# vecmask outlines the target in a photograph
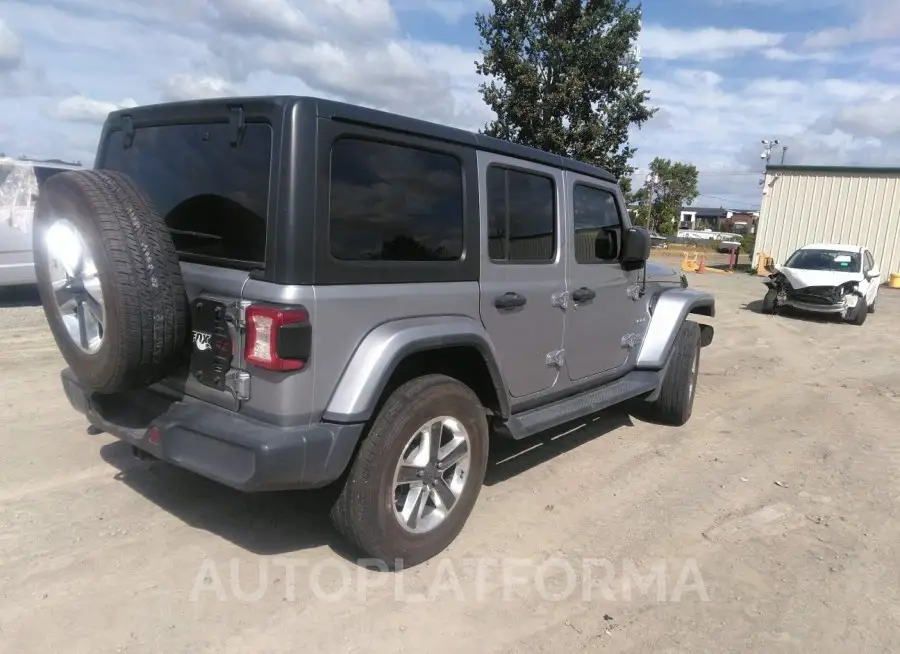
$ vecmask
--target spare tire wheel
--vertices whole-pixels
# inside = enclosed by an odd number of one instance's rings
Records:
[[[53,336],[67,364],[81,381],[99,393],[111,393],[132,389],[159,381],[177,367],[187,336],[187,304],[177,254],[165,222],[146,195],[124,174],[106,171],[81,170],[57,173],[42,186],[35,208],[33,232],[35,269],[43,309]]]

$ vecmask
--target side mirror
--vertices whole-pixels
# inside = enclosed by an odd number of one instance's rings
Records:
[[[880,271],[877,267],[877,266],[872,268],[868,271],[867,276],[870,279],[876,279],[880,277]]]
[[[620,250],[619,237],[619,232],[617,227],[603,227],[599,232],[594,243],[594,256],[600,260],[614,260],[618,258],[618,254]]]
[[[633,268],[644,264],[650,256],[651,246],[651,240],[648,232],[645,228],[639,227],[631,227],[623,231],[622,246],[620,260],[623,266],[627,268]]]

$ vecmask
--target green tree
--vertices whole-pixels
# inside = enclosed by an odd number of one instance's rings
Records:
[[[656,110],[648,106],[649,92],[639,89],[640,74],[633,48],[640,31],[641,6],[629,7],[629,0],[492,0],[493,12],[476,15],[476,25],[481,37],[482,62],[476,64],[477,73],[490,79],[479,86],[485,102],[498,116],[484,127],[486,134],[601,166],[620,178],[635,170],[628,164],[636,150],[628,146],[629,129],[633,124],[639,127],[653,116]]]
[[[690,204],[698,195],[698,171],[695,165],[656,157],[649,166],[651,174],[655,175],[657,181],[641,188],[636,195],[639,202],[649,210],[648,226],[665,235],[677,232],[681,207]]]

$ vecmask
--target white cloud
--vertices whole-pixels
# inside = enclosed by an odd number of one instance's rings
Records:
[[[0,73],[18,68],[22,61],[22,46],[20,38],[17,35],[6,23],[3,19],[0,19]]]
[[[176,101],[200,99],[218,97],[224,97],[235,94],[235,88],[231,83],[221,77],[210,75],[176,74],[167,79],[162,86],[163,99],[169,101]]]
[[[900,112],[900,90],[895,97],[888,100],[859,104],[841,108],[835,115],[818,124],[819,129],[828,133],[837,132],[862,138],[883,139],[890,139],[897,138],[900,142],[900,121],[896,120]]]
[[[701,192],[707,194],[697,200],[698,204],[727,204],[759,205],[759,192],[756,183],[761,170],[760,139],[777,138],[788,147],[787,162],[797,164],[900,165],[900,127],[895,118],[900,110],[900,85],[863,77],[853,80],[833,78],[803,80],[788,78],[764,77],[745,79],[726,78],[715,71],[688,69],[668,70],[665,77],[649,77],[644,80],[654,102],[665,109],[665,125],[655,125],[656,120],[634,135],[632,143],[638,147],[637,165],[643,168],[657,155],[694,163],[701,172]],[[780,160],[780,149],[774,153],[774,161]]]
[[[0,28],[0,93],[0,135],[9,135],[3,147],[34,155],[91,160],[100,124],[108,112],[130,104],[242,94],[311,94],[354,102],[470,129],[480,129],[492,116],[478,94],[474,61],[480,57],[476,49],[429,40],[422,33],[408,34],[409,20],[441,22],[440,33],[467,34],[457,41],[473,43],[477,35],[466,17],[488,6],[487,0],[188,0],[167,3],[136,0],[7,0]],[[891,121],[897,113],[897,85],[885,71],[898,70],[899,53],[890,41],[878,49],[799,47],[803,37],[749,29],[704,28],[699,16],[696,29],[672,29],[659,24],[645,26],[640,43],[651,74],[642,81],[660,112],[634,138],[640,167],[657,155],[695,163],[701,170],[701,192],[750,204],[758,200],[759,139],[779,138],[790,147],[787,160],[796,163],[900,163],[900,139]],[[720,0],[724,3],[771,2],[773,12],[818,6],[811,0]],[[900,3],[895,0],[862,0],[854,21],[832,23],[858,34],[868,9],[877,2]],[[832,64],[859,63],[853,77],[841,78]],[[4,75],[2,68],[14,60],[17,70]]]
[[[839,56],[835,52],[824,50],[809,52],[803,52],[793,51],[782,48],[771,48],[763,51],[763,56],[772,61],[797,62],[801,61],[832,62],[838,60]]]
[[[825,29],[809,34],[804,43],[808,48],[828,48],[863,42],[868,43],[880,40],[900,38],[900,3],[895,0],[856,0],[845,5],[846,10],[856,13],[857,17],[849,26],[843,25]]]
[[[137,102],[132,99],[126,99],[118,103],[98,100],[79,95],[66,98],[58,102],[51,112],[52,116],[61,120],[77,122],[102,123],[109,113],[124,108],[136,106]]]
[[[705,28],[689,30],[668,28],[658,25],[645,25],[639,40],[643,57],[673,60],[691,58],[722,59],[780,45],[784,39],[784,35],[747,29],[731,29]]]
[[[879,48],[871,52],[868,57],[867,62],[870,66],[874,68],[892,72],[900,72],[900,47],[893,47],[889,46],[887,47]]]
[[[472,17],[476,12],[484,11],[490,7],[490,0],[398,0],[395,4],[400,11],[428,11],[436,14],[449,23],[457,24],[465,17]]]
[[[213,13],[218,16],[220,27],[234,33],[244,35],[255,35],[279,38],[291,38],[308,43],[326,38],[330,34],[339,33],[345,37],[351,37],[358,42],[367,42],[384,34],[393,32],[397,27],[397,19],[389,0],[319,0],[309,3],[292,0],[209,0]]]

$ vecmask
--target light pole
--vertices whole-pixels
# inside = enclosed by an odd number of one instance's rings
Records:
[[[779,139],[774,139],[770,140],[764,139],[761,141],[764,148],[760,156],[766,163],[766,167],[768,166],[771,156],[773,147],[779,145]],[[763,178],[759,180],[759,185],[762,186],[765,182],[765,169],[763,172]],[[788,146],[784,146],[782,153],[782,163],[784,158],[784,155]]]
[[[761,154],[761,158],[765,160],[767,165],[771,157],[772,147],[779,145],[779,139],[770,140],[763,139],[762,142],[764,149]]]

